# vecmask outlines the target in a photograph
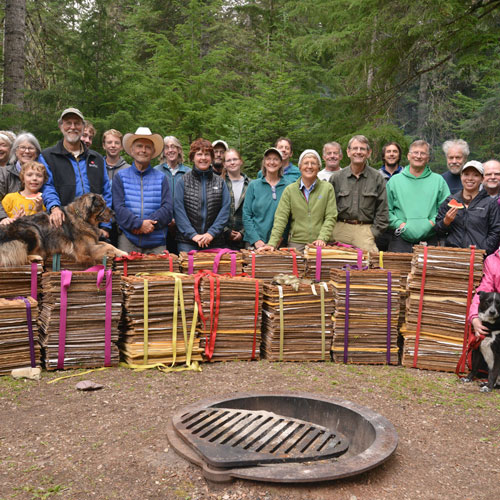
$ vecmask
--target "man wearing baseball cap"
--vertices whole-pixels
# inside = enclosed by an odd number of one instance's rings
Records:
[[[153,168],[150,163],[152,159],[157,157],[163,152],[163,139],[161,135],[152,133],[148,127],[139,127],[136,132],[126,134],[123,139],[123,146],[125,150],[134,160],[131,166],[119,171],[115,176],[112,184],[113,200],[117,223],[122,232],[118,239],[118,247],[124,251],[129,252],[134,251],[142,253],[162,253],[166,247],[167,227],[172,219],[173,202],[167,177],[161,172]]]
[[[217,175],[221,175],[223,167],[224,159],[225,152],[229,149],[228,144],[224,140],[218,139],[212,142],[212,146],[214,150],[214,159],[212,165],[213,172],[217,174]]]
[[[49,177],[42,190],[44,203],[50,215],[50,223],[57,226],[62,224],[64,217],[64,212],[60,208],[72,202],[78,197],[89,192],[101,194],[111,209],[112,203],[111,189],[103,158],[99,153],[87,148],[81,140],[84,128],[84,116],[77,108],[67,108],[61,113],[58,124],[63,137],[57,144],[42,151],[40,161],[46,166]],[[104,237],[109,238],[110,224],[102,224],[101,232]]]

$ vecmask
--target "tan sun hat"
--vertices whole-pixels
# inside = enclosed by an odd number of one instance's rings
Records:
[[[155,158],[161,154],[163,150],[163,137],[159,134],[153,134],[148,127],[138,127],[135,133],[127,133],[123,138],[123,147],[127,154],[131,156],[131,147],[134,141],[138,139],[146,139],[150,140],[153,144],[154,148],[154,152],[152,158]]]

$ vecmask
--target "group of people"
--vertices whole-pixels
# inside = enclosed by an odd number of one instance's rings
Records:
[[[53,225],[60,225],[65,217],[63,207],[85,192],[99,193],[115,212],[115,223],[101,226],[101,235],[126,252],[161,253],[166,249],[175,252],[224,247],[235,249],[247,247],[265,250],[286,246],[302,250],[306,244],[324,246],[331,242],[339,242],[369,251],[411,252],[414,244],[422,242],[457,247],[476,246],[491,254],[498,248],[500,240],[500,216],[498,205],[500,186],[500,162],[492,159],[486,162],[468,161],[469,147],[463,140],[446,141],[443,146],[449,170],[441,176],[429,169],[430,144],[420,139],[409,146],[408,166],[402,166],[402,148],[395,142],[387,143],[382,150],[383,165],[378,170],[369,165],[372,149],[366,136],[354,135],[347,145],[348,166],[341,168],[342,148],[336,141],[325,144],[321,154],[309,148],[300,154],[297,166],[292,163],[293,150],[290,138],[281,137],[263,153],[261,169],[255,181],[243,173],[244,163],[240,153],[222,140],[196,139],[190,146],[188,157],[192,166],[186,166],[182,145],[175,136],[160,136],[144,126],[124,136],[116,129],[107,130],[103,135],[104,157],[90,148],[96,131],[77,108],[68,108],[61,113],[58,124],[63,137],[57,144],[42,151],[38,140],[30,133],[0,132],[0,225],[8,224],[19,217],[46,210]],[[121,156],[123,149],[132,160],[130,166]],[[153,168],[152,160],[158,157],[161,163]]]

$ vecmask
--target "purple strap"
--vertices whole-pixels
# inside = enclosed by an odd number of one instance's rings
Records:
[[[61,273],[61,286],[60,313],[59,336],[58,356],[57,369],[64,369],[64,364],[66,340],[67,312],[67,293],[71,282],[72,272],[68,270],[63,270]]]
[[[319,245],[316,248],[316,273],[315,278],[317,282],[321,281],[322,261],[322,249]]]
[[[348,348],[349,340],[348,342],[349,328],[349,307],[350,285],[350,271],[346,269],[346,285],[345,308],[345,313],[344,336],[344,363],[347,363],[348,359]]]
[[[28,334],[30,353],[30,363],[32,368],[36,368],[36,362],[34,344],[34,336],[32,324],[32,318],[31,305],[26,297],[19,296],[8,300],[23,300],[25,304],[26,308],[26,316],[27,320]]]
[[[31,297],[35,300],[37,300],[38,274],[38,267],[37,263],[33,262],[31,264]]]
[[[387,364],[390,364],[391,360],[390,347],[391,349],[391,321],[392,309],[391,305],[392,297],[392,276],[391,271],[388,271],[387,278],[388,285],[387,294],[387,349],[386,358]]]
[[[363,252],[361,249],[357,249],[358,255],[357,260],[358,270],[362,270],[363,268],[363,260],[362,262],[363,256]]]

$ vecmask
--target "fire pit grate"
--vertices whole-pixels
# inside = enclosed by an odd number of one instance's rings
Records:
[[[369,409],[348,401],[331,398],[323,398],[305,394],[243,394],[224,399],[206,401],[188,406],[173,416],[167,427],[167,436],[173,448],[186,459],[202,468],[205,478],[219,482],[230,481],[236,478],[273,482],[292,483],[326,481],[355,475],[370,470],[386,461],[396,450],[398,438],[394,427],[388,420]]]
[[[184,414],[174,426],[183,439],[199,451],[211,465],[218,467],[236,467],[272,463],[311,461],[335,457],[345,453],[348,448],[347,438],[325,427],[298,419],[283,416],[267,411],[237,410],[225,408],[195,410]]]

